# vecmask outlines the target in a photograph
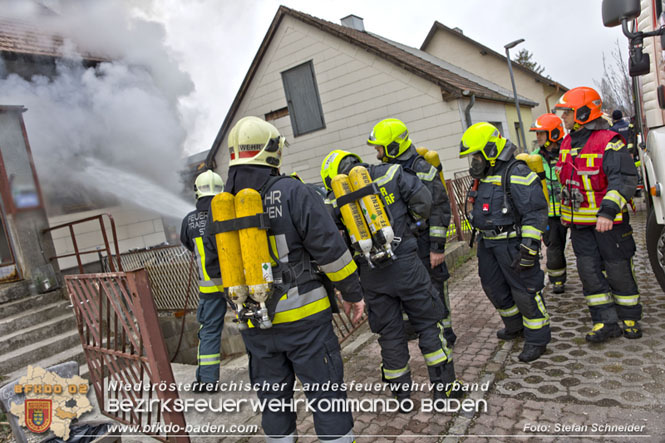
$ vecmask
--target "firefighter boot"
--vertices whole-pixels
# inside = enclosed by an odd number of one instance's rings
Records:
[[[523,362],[530,362],[538,359],[546,350],[546,346],[542,345],[536,345],[525,343],[522,352],[519,354],[518,359]]]
[[[451,348],[455,346],[454,345],[457,339],[457,337],[452,328],[444,328],[444,338],[446,339],[447,345],[447,346]]]
[[[612,338],[618,337],[622,335],[622,331],[616,323],[595,323],[591,331],[586,334],[586,341],[593,343],[601,343],[606,341]]]
[[[399,403],[399,407],[398,412],[403,413],[410,413],[413,409],[413,403],[410,399],[410,391],[402,388],[399,384],[391,384],[390,386],[391,392],[393,396]]]
[[[556,294],[561,294],[565,292],[565,284],[562,282],[555,282],[553,286],[553,293]]]
[[[463,383],[455,378],[454,364],[450,361],[449,361],[444,364],[434,367],[428,367],[428,371],[430,375],[430,379],[434,384],[434,389],[432,395],[434,400],[459,399],[463,397],[465,392]]]
[[[496,334],[499,339],[507,341],[513,340],[523,336],[523,329],[520,329],[512,331],[507,330],[507,328],[503,328],[499,330],[498,330]]]
[[[623,336],[629,339],[638,339],[642,337],[642,331],[640,326],[638,322],[633,320],[623,320]]]

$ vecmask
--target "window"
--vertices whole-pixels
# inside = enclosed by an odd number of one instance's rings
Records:
[[[503,136],[504,134],[503,127],[501,122],[495,122],[489,121],[489,123],[496,127]]]
[[[290,118],[293,130],[294,136],[302,135],[325,128],[324,118],[313,67],[312,60],[283,72],[282,77],[288,108]]]

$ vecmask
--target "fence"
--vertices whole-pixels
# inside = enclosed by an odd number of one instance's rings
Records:
[[[465,209],[467,192],[471,186],[473,179],[468,173],[456,173],[454,179],[446,180],[446,184],[451,206],[452,218],[447,235],[448,239],[454,236],[457,240],[464,241],[469,239],[471,234],[471,226],[467,218]]]
[[[103,414],[124,424],[139,426],[143,429],[158,429],[157,424],[178,426],[179,431],[173,432],[177,436],[159,434],[155,431],[147,433],[162,441],[173,441],[190,442],[185,430],[185,419],[183,413],[166,408],[162,414],[161,404],[171,403],[179,398],[177,390],[143,389],[144,385],[157,386],[164,382],[168,387],[176,385],[168,359],[166,347],[160,330],[155,305],[152,298],[146,271],[125,272],[65,276],[66,288],[74,309],[80,338],[87,362],[92,386]],[[133,409],[127,411],[123,408],[111,408],[111,403],[122,404],[127,402],[132,405],[157,403],[161,406],[144,413]],[[167,426],[160,429],[168,429],[173,426]]]

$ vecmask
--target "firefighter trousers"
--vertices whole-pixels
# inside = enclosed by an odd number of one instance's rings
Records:
[[[445,333],[446,339],[450,340],[454,334],[452,331],[452,323],[450,302],[449,298],[447,281],[450,276],[445,261],[441,264],[433,268],[431,267],[429,254],[426,257],[421,255],[420,259],[423,265],[427,269],[433,286],[438,293],[443,305],[444,315],[443,324],[446,329]]]
[[[634,276],[632,258],[636,249],[631,227],[628,220],[624,220],[621,224],[615,224],[611,230],[603,233],[597,232],[594,226],[571,226],[571,240],[577,260],[578,273],[582,282],[584,296],[588,305],[593,323],[615,323],[619,320],[641,320],[642,309],[637,283]]]
[[[551,284],[560,283],[565,283],[567,279],[565,251],[566,239],[568,231],[567,227],[562,225],[560,221],[560,217],[549,217],[548,222],[548,227],[543,237],[544,242],[547,247],[546,255],[547,261],[546,266],[548,278]]]
[[[200,325],[198,333],[199,342],[197,354],[198,364],[196,375],[197,381],[208,383],[214,383],[218,381],[219,377],[221,357],[221,338],[226,310],[227,309],[226,300],[223,294],[218,293],[216,294],[201,294],[197,311],[197,320]]]
[[[525,270],[517,271],[513,267],[516,258],[520,253],[520,238],[505,239],[488,241],[482,238],[478,243],[477,251],[479,275],[482,287],[489,299],[498,311],[508,332],[514,332],[524,329],[525,343],[540,346],[547,345],[551,339],[550,321],[541,292],[544,286],[544,275],[537,260],[534,266]]]
[[[402,317],[402,308],[407,313],[409,320],[419,337],[419,346],[428,367],[430,380],[435,383],[451,383],[455,378],[451,350],[448,346],[443,334],[444,307],[439,295],[432,285],[429,274],[415,252],[398,253],[398,258],[385,267],[370,269],[365,265],[360,267],[361,281],[368,310],[368,319],[372,332],[380,334],[378,341],[381,347],[383,380],[394,385],[411,382],[408,347]]]
[[[352,430],[353,420],[351,412],[318,411],[320,400],[326,400],[322,407],[329,408],[329,404],[336,400],[346,400],[346,392],[339,389],[344,380],[343,366],[338,339],[333,330],[331,320],[299,329],[290,324],[287,328],[274,327],[266,330],[255,330],[243,331],[242,336],[249,355],[249,375],[252,384],[258,387],[257,394],[260,401],[278,401],[288,405],[293,398],[295,377],[299,379],[308,401],[312,402],[314,425],[317,434],[321,440],[350,443],[354,438]],[[262,426],[268,442],[293,442],[296,437],[296,411],[280,407],[275,410],[265,407],[262,413]]]

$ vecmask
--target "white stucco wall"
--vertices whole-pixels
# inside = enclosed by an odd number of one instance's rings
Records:
[[[143,248],[160,244],[166,241],[162,217],[158,214],[139,208],[128,206],[118,206],[116,207],[108,208],[52,217],[49,217],[49,226],[53,227],[61,224],[83,219],[105,213],[110,213],[114,219],[120,253],[136,248]],[[97,220],[74,225],[78,250],[85,251],[103,249],[104,243],[100,226]],[[74,250],[68,227],[51,232],[57,255],[72,254]],[[66,269],[77,266],[76,257],[68,257],[59,260],[60,269]],[[113,245],[110,225],[108,217],[104,216],[104,222],[111,249],[115,254]],[[97,254],[86,254],[81,257],[84,264],[100,260]]]
[[[482,55],[479,47],[446,31],[438,30],[424,49],[426,52],[491,81],[503,87],[512,91],[512,85],[506,60],[489,53]],[[534,118],[549,111],[546,106],[546,97],[556,90],[538,81],[535,77],[516,67],[513,62],[513,72],[518,94],[539,103],[532,111]],[[551,108],[558,100],[563,92],[553,94],[547,99]],[[519,45],[511,51],[511,58],[520,49]],[[531,126],[531,121],[523,121],[526,127]]]

